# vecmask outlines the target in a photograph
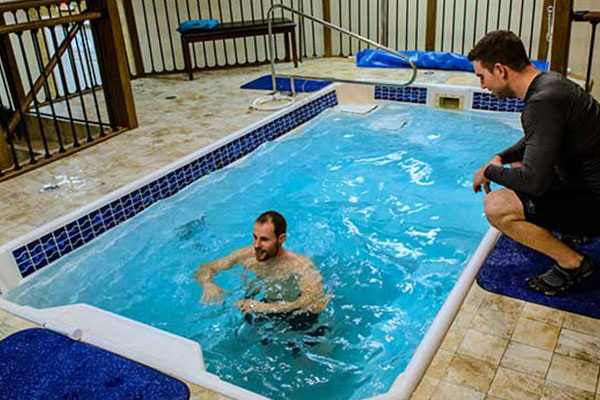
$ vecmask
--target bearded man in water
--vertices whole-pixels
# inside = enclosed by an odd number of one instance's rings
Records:
[[[249,323],[260,320],[278,318],[287,320],[294,329],[303,330],[313,325],[318,320],[318,314],[326,308],[330,299],[324,292],[321,274],[309,258],[282,248],[286,238],[287,224],[285,218],[276,211],[267,211],[256,219],[253,231],[253,246],[239,249],[225,257],[202,265],[195,272],[195,278],[204,291],[200,302],[208,304],[219,304],[223,302],[223,290],[213,282],[213,277],[221,271],[229,269],[238,264],[255,273],[257,277],[249,291],[246,299],[236,302],[235,306],[241,310]],[[264,296],[259,300],[250,298],[262,291]]]

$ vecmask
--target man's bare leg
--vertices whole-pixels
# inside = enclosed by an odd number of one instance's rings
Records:
[[[501,189],[490,192],[485,199],[485,213],[488,220],[492,225],[514,240],[528,247],[538,251],[552,258],[562,267],[566,269],[574,269],[580,266],[583,259],[583,255],[575,251],[550,233],[550,231],[526,221],[522,204],[515,192],[509,189]]]

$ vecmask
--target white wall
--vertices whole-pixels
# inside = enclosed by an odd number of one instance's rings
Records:
[[[592,28],[590,23],[577,22],[573,24],[571,36],[571,46],[569,58],[569,66],[570,72],[579,76],[585,77],[589,56],[588,58]],[[596,99],[600,99],[600,28],[596,27],[596,37],[594,49],[594,56],[591,77],[595,82],[592,93]],[[581,10],[600,11],[600,2],[596,0],[575,0],[574,10]]]

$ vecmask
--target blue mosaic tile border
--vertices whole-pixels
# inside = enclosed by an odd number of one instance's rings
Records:
[[[473,92],[473,98],[472,109],[485,110],[503,112],[521,112],[525,104],[523,100],[515,98],[500,99],[491,93],[479,92]]]
[[[23,278],[77,249],[105,232],[136,215],[156,202],[171,196],[198,179],[235,161],[248,154],[265,142],[275,139],[292,130],[315,117],[323,111],[338,104],[336,92],[333,91],[306,104],[291,112],[276,119],[169,173],[120,198],[93,211],[11,252]]]
[[[427,88],[421,87],[403,87],[387,86],[375,85],[375,99],[414,103],[421,104],[426,104],[427,100]]]

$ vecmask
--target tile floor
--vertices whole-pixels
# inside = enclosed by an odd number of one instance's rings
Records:
[[[600,344],[600,321],[526,302],[488,293],[475,283],[421,383],[413,395],[413,400],[438,399],[492,399],[517,400],[600,399],[598,380],[600,369],[598,348]]]

